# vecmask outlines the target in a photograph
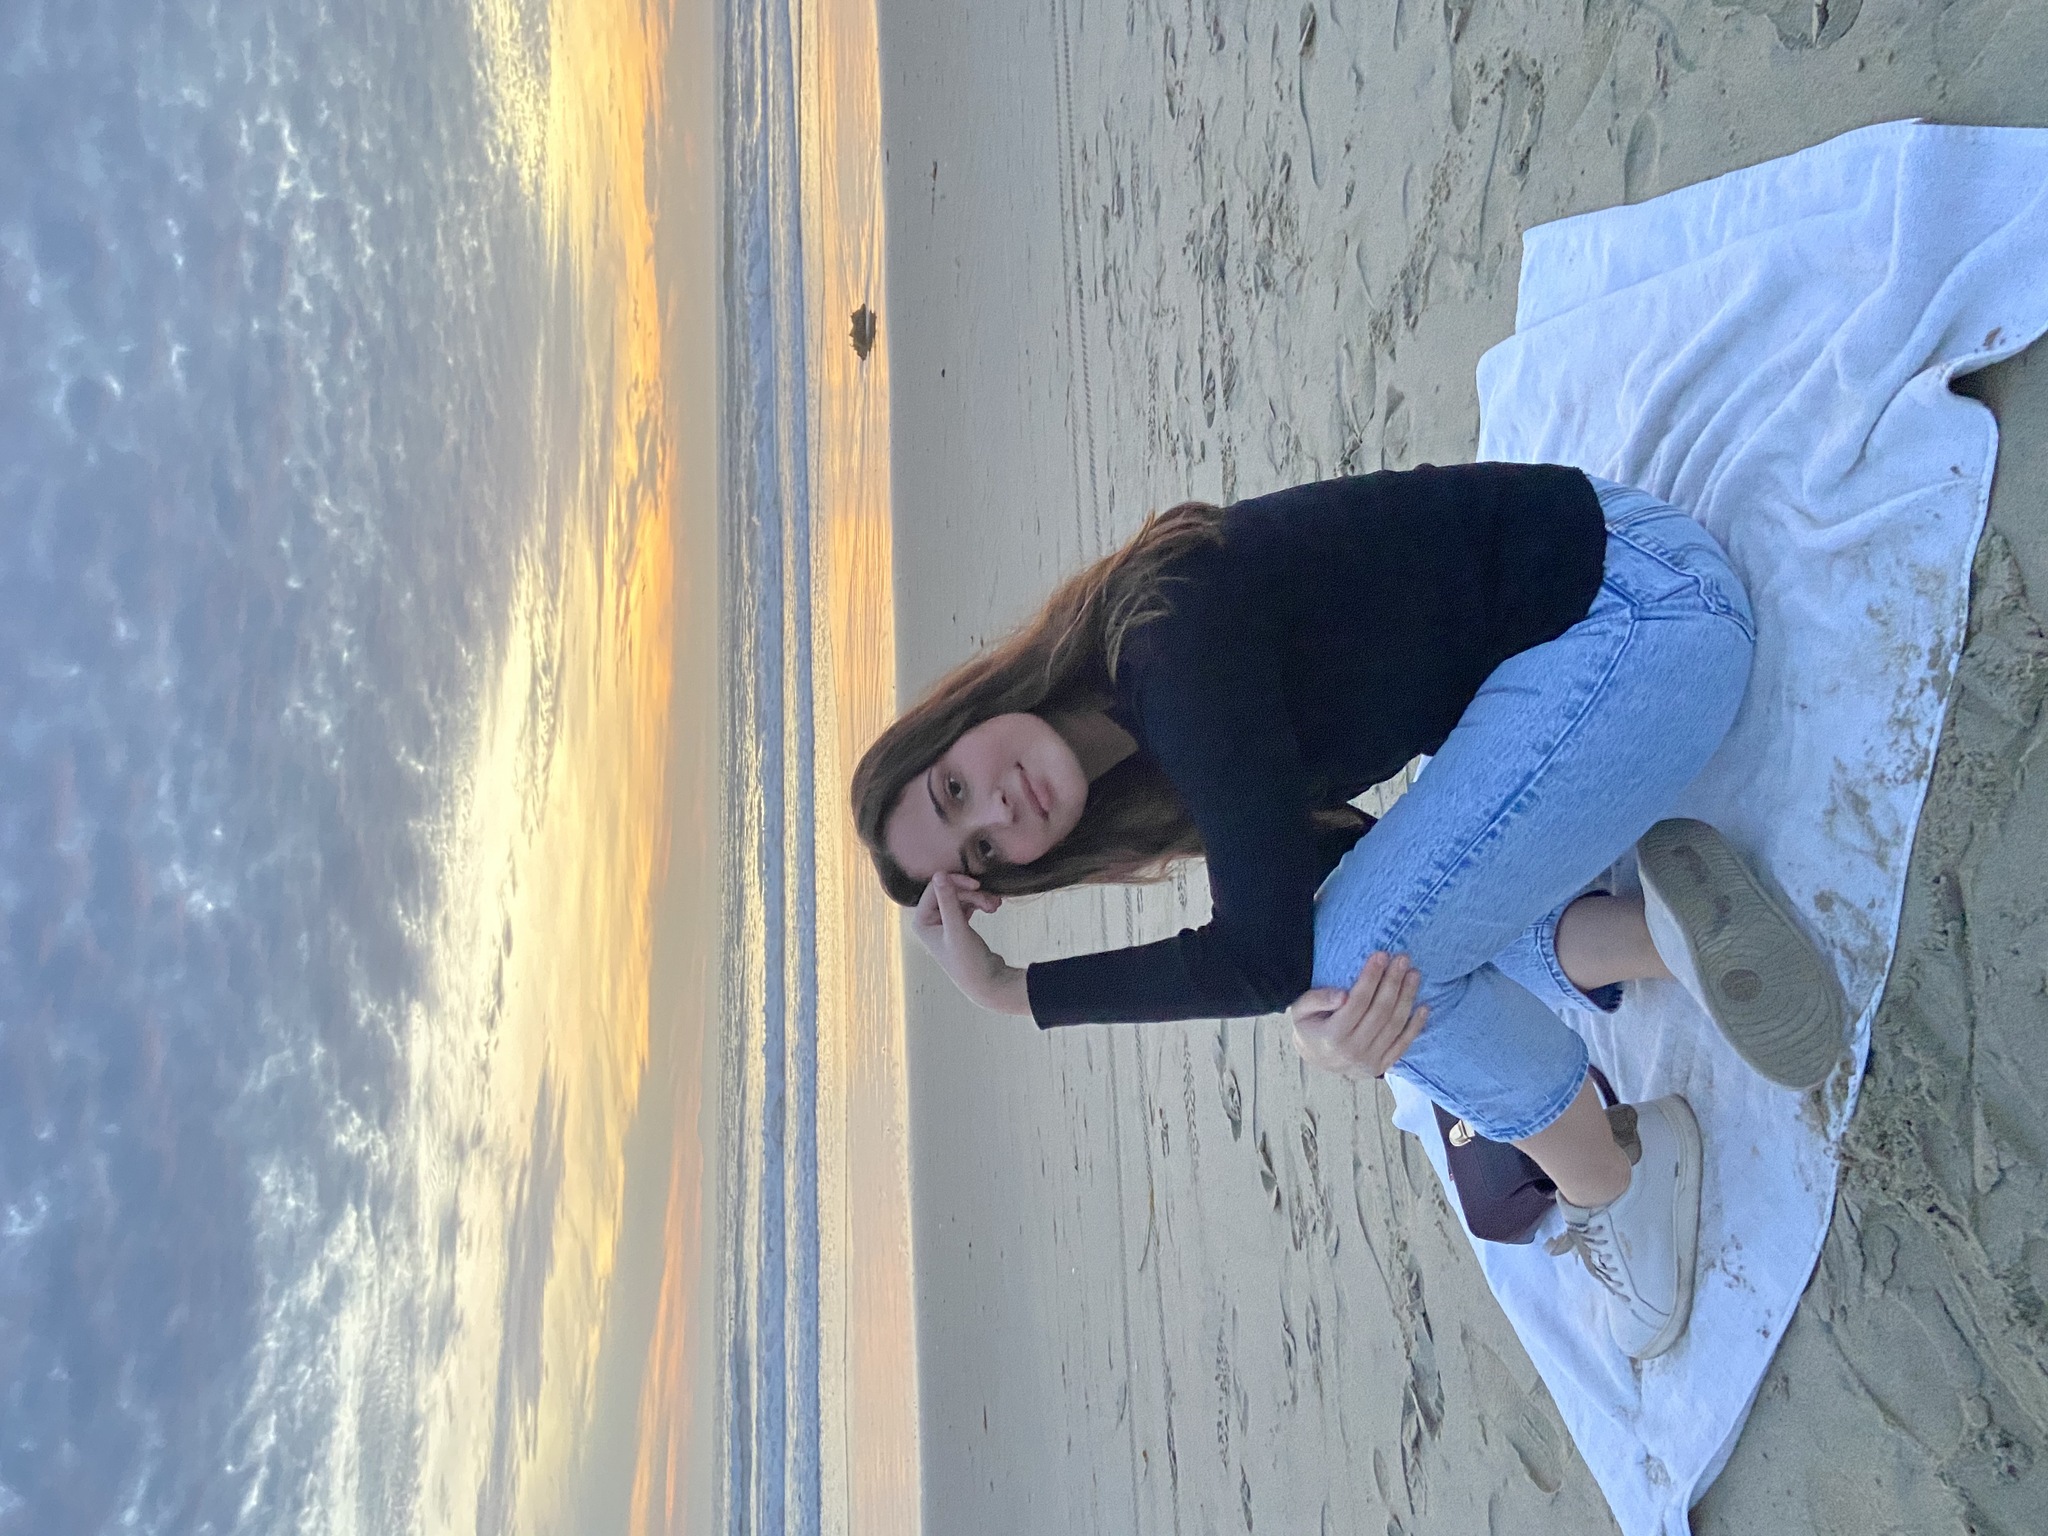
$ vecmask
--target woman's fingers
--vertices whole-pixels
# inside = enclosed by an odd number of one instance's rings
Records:
[[[932,949],[942,968],[967,997],[985,1007],[1014,1012],[1019,1010],[1003,984],[1013,973],[973,927],[968,908],[975,903],[979,893],[960,889],[963,876],[943,874],[934,877],[935,901],[941,929]]]
[[[1389,1047],[1383,1054],[1375,1069],[1375,1076],[1383,1076],[1404,1055],[1406,1050],[1423,1029],[1430,1014],[1427,1005],[1413,1010],[1408,1023],[1403,1027]]]
[[[966,962],[977,938],[960,906],[960,895],[953,887],[949,876],[942,874],[934,877],[941,928],[935,953],[941,964],[955,983],[965,989]]]
[[[1344,1003],[1349,994],[1346,989],[1330,988],[1315,988],[1304,993],[1289,1006],[1288,1016],[1298,1033],[1305,1027],[1320,1027],[1331,1013]]]
[[[911,915],[911,925],[914,936],[929,950],[935,951],[941,940],[942,920],[938,905],[938,888],[936,880],[928,883]]]
[[[944,877],[962,907],[970,908],[983,913],[992,913],[1002,905],[1002,896],[981,890],[979,880],[965,873],[947,872]]]
[[[942,873],[934,876],[933,885],[936,892],[936,903],[942,926],[949,940],[954,937],[957,925],[965,922],[965,916],[961,909],[961,895],[954,883],[957,877],[950,874]]]
[[[1414,1006],[1423,977],[1405,956],[1369,955],[1354,986],[1331,1008],[1322,1013],[1307,1009],[1312,993],[1298,999],[1294,1009],[1297,1043],[1311,1064],[1349,1075],[1381,1075],[1401,1057],[1426,1021],[1428,1010]],[[1334,989],[1323,989],[1323,996],[1334,996]]]
[[[1354,996],[1362,997],[1363,1003],[1369,1003],[1376,990],[1380,980],[1395,962],[1386,952],[1376,951],[1367,957],[1350,992]]]
[[[1352,986],[1347,990],[1341,1005],[1333,1011],[1329,1024],[1332,1042],[1339,1045],[1360,1026],[1377,998],[1383,981],[1395,963],[1393,958],[1382,952],[1375,952],[1367,958]]]
[[[1350,1068],[1344,1046],[1369,1002],[1388,958],[1377,952],[1366,960],[1356,983],[1350,989],[1316,988],[1301,995],[1289,1009],[1299,1052],[1314,1066],[1343,1074]]]
[[[941,922],[939,900],[942,889],[949,892],[957,904],[984,913],[993,913],[1001,908],[1003,896],[981,890],[972,877],[952,872],[942,872],[932,877],[914,910],[918,924],[927,927],[938,927]]]
[[[959,877],[943,872],[932,877],[915,910],[914,930],[922,943],[936,954],[940,954],[957,943],[957,926],[965,922],[965,915],[961,909],[962,894],[954,883]]]
[[[934,877],[938,890],[937,903],[945,947],[958,963],[989,953],[985,940],[972,926],[967,908],[979,899],[979,892],[960,890],[959,883],[968,877],[952,874],[942,874]]]
[[[1347,1054],[1362,1059],[1370,1039],[1389,1022],[1403,987],[1413,973],[1406,956],[1390,957],[1376,954],[1368,959],[1351,991],[1353,1006],[1342,1011],[1342,1032],[1334,1042]]]
[[[1422,977],[1403,957],[1398,972],[1391,970],[1382,982],[1379,996],[1368,1013],[1367,1025],[1359,1031],[1358,1051],[1362,1061],[1371,1065],[1375,1075],[1381,1075],[1394,1058],[1387,1055],[1390,1050],[1398,1054],[1396,1040],[1412,1019]]]

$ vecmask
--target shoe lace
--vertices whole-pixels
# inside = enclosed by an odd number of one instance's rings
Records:
[[[1575,1254],[1595,1280],[1610,1292],[1619,1295],[1624,1294],[1624,1287],[1615,1266],[1614,1252],[1607,1233],[1591,1224],[1583,1225],[1568,1223],[1563,1232],[1546,1243],[1546,1251],[1553,1256]]]

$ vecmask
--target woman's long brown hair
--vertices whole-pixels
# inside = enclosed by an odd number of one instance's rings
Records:
[[[1208,503],[1188,502],[1149,517],[1130,542],[1065,581],[1030,620],[997,645],[955,668],[885,730],[864,754],[852,778],[851,797],[856,826],[889,895],[903,905],[915,905],[924,891],[887,852],[882,832],[903,790],[972,727],[1002,714],[1031,713],[1046,717],[1100,706],[1110,698],[1124,645],[1134,629],[1167,612],[1172,581],[1165,568],[1190,549],[1221,543],[1221,509]],[[1122,883],[1162,878],[1176,860],[1202,854],[1201,839],[1165,775],[1141,754],[1117,765],[1091,784],[1081,821],[1061,842],[1031,865],[993,867],[981,877],[981,888],[1002,895],[1023,895],[1087,883]]]

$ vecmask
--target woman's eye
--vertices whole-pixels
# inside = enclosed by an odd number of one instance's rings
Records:
[[[949,796],[957,800],[963,798],[964,790],[960,780],[949,775],[946,780],[946,786]]]

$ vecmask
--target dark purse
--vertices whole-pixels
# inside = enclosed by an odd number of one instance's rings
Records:
[[[1439,1105],[1433,1108],[1445,1144],[1446,1161],[1468,1229],[1474,1237],[1496,1243],[1529,1244],[1536,1228],[1556,1203],[1557,1187],[1528,1156],[1513,1145],[1481,1137],[1465,1122]],[[1612,1116],[1618,1099],[1605,1074],[1596,1066],[1589,1073]]]

